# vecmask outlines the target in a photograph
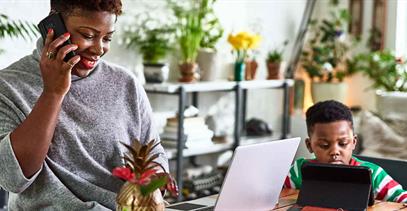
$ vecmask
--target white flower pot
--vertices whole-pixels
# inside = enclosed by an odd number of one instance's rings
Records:
[[[376,92],[376,101],[377,111],[380,116],[384,118],[407,118],[407,93],[405,92],[386,92],[379,90],[377,91]]]
[[[346,97],[347,88],[347,84],[343,82],[339,83],[334,83],[316,82],[312,82],[311,86],[311,90],[312,98],[314,103],[327,100],[335,100],[340,102],[345,103]]]
[[[198,65],[200,70],[200,80],[203,81],[213,81],[217,79],[218,79],[219,67],[219,63],[218,54],[216,51],[208,49],[202,49],[198,51],[197,60]]]

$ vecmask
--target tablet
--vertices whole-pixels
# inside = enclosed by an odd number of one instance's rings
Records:
[[[297,205],[302,206],[313,206],[331,208],[341,208],[345,210],[365,210],[368,206],[374,204],[374,198],[371,181],[371,171],[369,168],[362,166],[355,166],[331,164],[325,164],[308,162],[304,164],[301,171],[302,173],[302,184],[297,201]]]

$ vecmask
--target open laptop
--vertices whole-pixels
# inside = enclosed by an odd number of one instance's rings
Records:
[[[231,164],[227,173],[218,197],[207,197],[187,202],[179,203],[168,207],[165,209],[169,211],[192,210],[211,210],[213,206],[215,211],[232,210],[236,211],[241,210],[270,210],[274,208],[277,202],[286,177],[300,142],[300,138],[287,139],[237,147],[234,154]]]

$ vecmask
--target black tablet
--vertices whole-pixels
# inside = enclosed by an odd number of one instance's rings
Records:
[[[297,201],[298,206],[313,206],[331,208],[341,208],[347,210],[365,210],[368,206],[374,204],[374,198],[371,181],[371,172],[369,168],[361,166],[354,166],[331,164],[324,164],[308,162],[303,165],[302,170],[302,184]]]

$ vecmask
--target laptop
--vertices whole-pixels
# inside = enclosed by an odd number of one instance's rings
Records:
[[[217,211],[230,210],[238,211],[239,210],[272,210],[276,205],[286,177],[300,142],[300,137],[297,138],[287,139],[237,147],[233,156],[232,161],[225,178],[220,192],[218,197],[207,197],[187,202],[182,202],[165,208],[169,211],[192,210],[213,210]]]
[[[342,209],[345,210],[366,210],[367,207],[374,204],[374,198],[371,181],[371,172],[369,167],[328,164],[314,163],[308,162],[303,165],[302,170],[302,185],[297,200],[297,205],[301,207],[308,206]]]

